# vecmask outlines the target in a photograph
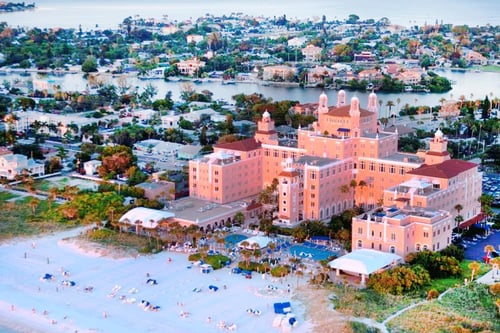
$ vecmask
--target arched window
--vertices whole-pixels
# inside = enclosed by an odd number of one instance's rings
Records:
[[[423,251],[428,250],[428,245],[424,244],[422,247],[422,249],[425,250]]]
[[[415,246],[417,252],[420,252],[421,250],[421,246],[418,242]]]
[[[389,247],[391,248],[389,249],[390,253],[393,253],[393,255],[396,251],[395,245],[394,247],[393,245]]]
[[[358,240],[357,243],[357,248],[360,249],[363,247],[362,240]]]

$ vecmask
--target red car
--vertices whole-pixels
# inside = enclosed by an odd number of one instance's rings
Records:
[[[494,258],[499,257],[499,253],[495,251],[492,251],[488,254],[484,256],[483,255],[483,260],[485,263],[489,263],[490,260]]]

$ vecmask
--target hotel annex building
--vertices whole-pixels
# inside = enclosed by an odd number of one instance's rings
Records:
[[[226,204],[258,195],[262,189],[278,180],[278,219],[274,222],[283,226],[294,226],[306,220],[317,220],[328,222],[332,216],[338,215],[358,204],[368,212],[352,219],[352,248],[367,248],[404,255],[423,249],[439,250],[450,244],[452,230],[461,219],[463,226],[477,218],[481,213],[478,199],[482,192],[482,178],[476,164],[460,160],[452,160],[447,150],[447,140],[439,129],[431,141],[429,149],[415,154],[397,152],[398,133],[383,132],[378,125],[377,94],[370,93],[366,109],[360,107],[360,100],[354,96],[347,105],[345,91],[339,91],[336,105],[330,107],[326,93],[322,93],[314,113],[318,120],[306,128],[298,128],[296,139],[279,139],[270,114],[266,111],[258,122],[258,127],[254,137],[235,142],[216,145],[212,154],[189,162],[189,178],[190,196],[220,204]]]

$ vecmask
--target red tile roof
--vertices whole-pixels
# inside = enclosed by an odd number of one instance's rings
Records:
[[[258,202],[253,202],[249,204],[246,209],[248,211],[254,210],[259,208],[263,206],[263,204]]]
[[[468,220],[461,223],[460,223],[459,227],[460,229],[464,229],[469,227],[479,222],[480,222],[486,218],[486,215],[483,213],[481,213]]]
[[[439,164],[431,165],[423,165],[416,169],[409,171],[408,174],[431,177],[447,179],[453,178],[461,173],[471,169],[477,167],[477,164],[461,160],[455,159],[451,159],[443,162]]]
[[[13,152],[5,147],[0,147],[0,155],[9,155],[13,153]]]
[[[343,117],[350,117],[350,113],[349,113],[351,106],[349,105],[343,105],[345,106],[337,107],[329,107],[329,110],[327,114],[328,116]],[[372,116],[375,114],[374,113],[362,108],[359,108],[361,118],[363,117]]]
[[[261,147],[261,143],[257,141],[253,138],[250,138],[246,139],[229,143],[224,143],[215,145],[215,148],[221,149],[225,149],[237,151],[246,151],[246,152],[258,149]]]
[[[279,175],[279,176],[288,177],[293,177],[298,176],[301,174],[297,171],[281,171]]]
[[[426,153],[427,155],[438,156],[445,156],[449,155],[449,152],[434,152],[430,151]]]

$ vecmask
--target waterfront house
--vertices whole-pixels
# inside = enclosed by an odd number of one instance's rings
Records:
[[[274,66],[267,66],[263,68],[263,80],[268,81],[291,81],[294,77],[297,71],[296,67],[292,67],[287,65],[276,65]]]
[[[320,61],[321,59],[323,49],[320,47],[310,44],[309,43],[306,47],[301,50],[301,52],[304,58],[303,61],[307,63],[312,63]]]
[[[191,76],[195,76],[199,71],[199,70],[205,66],[205,62],[201,61],[197,58],[194,58],[186,60],[180,61],[174,65],[178,66],[177,67],[181,75]]]
[[[31,176],[40,176],[45,174],[45,169],[43,164],[37,163],[34,159],[28,158],[26,156],[18,154],[9,154],[8,153],[0,155],[0,178],[11,180],[16,179],[16,176],[20,176],[26,173]]]

